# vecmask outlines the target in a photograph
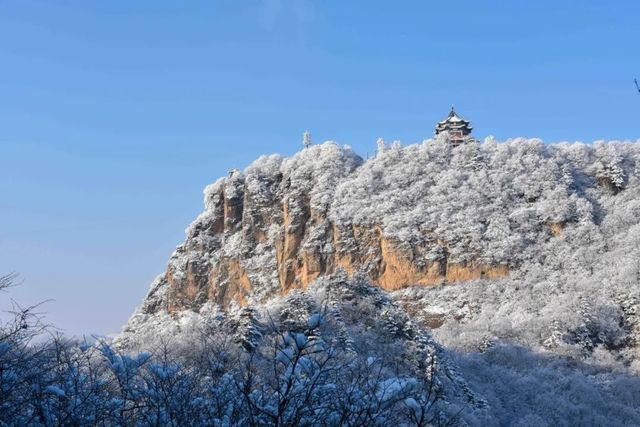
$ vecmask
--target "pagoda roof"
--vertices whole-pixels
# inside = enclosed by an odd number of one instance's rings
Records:
[[[471,129],[470,125],[469,127],[469,122],[452,122],[454,123],[448,122],[444,122],[446,123],[438,123],[437,128],[444,129],[453,129],[466,128]]]
[[[458,116],[454,109],[453,105],[449,114],[445,120],[438,122],[438,126],[452,125],[465,126],[469,126],[470,122]]]

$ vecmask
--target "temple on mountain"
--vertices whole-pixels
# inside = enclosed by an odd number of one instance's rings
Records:
[[[470,126],[470,122],[459,117],[452,106],[450,113],[445,120],[438,122],[435,131],[436,135],[446,131],[448,133],[449,139],[453,147],[454,147],[472,140],[470,135],[473,128]]]

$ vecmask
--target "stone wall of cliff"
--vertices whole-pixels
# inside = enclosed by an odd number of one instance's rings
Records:
[[[169,311],[194,308],[209,301],[225,307],[233,301],[241,305],[261,295],[285,294],[294,289],[303,289],[320,276],[343,270],[348,276],[361,271],[375,284],[388,291],[393,291],[414,285],[428,286],[487,278],[505,277],[509,272],[507,265],[490,265],[479,263],[459,263],[450,261],[446,242],[426,235],[419,246],[408,247],[386,236],[380,224],[369,227],[357,225],[345,226],[336,224],[323,212],[318,212],[311,207],[309,194],[303,192],[294,196],[287,191],[287,185],[278,179],[264,181],[258,194],[252,191],[251,180],[239,174],[221,181],[214,190],[208,193],[209,205],[207,212],[191,227],[186,242],[178,248],[163,279],[168,287],[166,306]],[[436,257],[425,258],[424,254],[440,254]]]
[[[500,145],[490,140],[482,144],[468,144],[453,149],[441,140],[404,147],[396,145],[365,161],[348,148],[329,143],[310,147],[289,158],[265,155],[241,172],[236,170],[205,189],[205,210],[188,228],[186,241],[172,254],[166,273],[154,283],[142,310],[153,312],[164,309],[173,312],[184,309],[196,310],[206,304],[249,304],[308,287],[317,277],[338,272],[365,274],[371,283],[391,292],[411,286],[431,286],[483,279],[493,280],[513,275],[519,265],[546,263],[547,244],[562,244],[566,229],[581,224],[596,225],[604,208],[599,201],[615,196],[602,182],[601,177],[612,175],[621,195],[634,174],[636,144],[546,146],[538,140],[514,140]]]

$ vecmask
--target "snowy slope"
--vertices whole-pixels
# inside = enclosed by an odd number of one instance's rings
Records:
[[[186,240],[171,257],[167,271],[154,282],[144,302],[130,320],[118,342],[125,348],[145,348],[162,336],[181,336],[184,342],[196,339],[204,325],[214,321],[230,325],[246,349],[259,348],[263,339],[281,328],[300,330],[316,311],[327,318],[328,335],[345,354],[381,356],[389,344],[403,361],[408,349],[423,348],[413,354],[419,359],[438,354],[438,382],[443,384],[442,415],[464,406],[458,421],[473,424],[514,423],[520,410],[522,425],[557,424],[583,413],[579,423],[598,424],[606,420],[613,425],[640,422],[636,404],[640,398],[640,274],[640,143],[544,144],[538,140],[515,139],[502,143],[491,140],[452,149],[443,139],[405,147],[396,144],[365,161],[349,149],[330,142],[303,150],[291,158],[267,156],[205,188],[205,211],[188,227]],[[422,378],[414,368],[424,361],[399,367],[405,377]],[[299,316],[303,325],[287,322],[287,313],[308,306]],[[548,413],[540,408],[542,398],[556,402]],[[504,377],[506,384],[490,383],[491,374]],[[253,329],[252,321],[272,327]],[[339,315],[330,311],[340,305]]]

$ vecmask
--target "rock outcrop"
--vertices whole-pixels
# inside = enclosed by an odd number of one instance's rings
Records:
[[[292,159],[265,158],[243,173],[236,171],[207,188],[205,192],[205,212],[189,227],[186,242],[177,248],[170,261],[166,274],[159,279],[158,285],[166,288],[160,305],[170,312],[186,309],[196,309],[209,301],[224,307],[233,302],[242,305],[296,289],[305,289],[318,277],[343,270],[349,276],[362,271],[371,282],[388,291],[395,291],[412,285],[429,286],[486,278],[493,279],[508,276],[509,268],[504,264],[492,264],[475,260],[461,261],[452,259],[448,243],[431,233],[415,229],[422,237],[410,245],[385,231],[384,218],[369,224],[341,220],[331,212],[339,208],[334,197],[338,182],[359,168],[363,161],[349,150],[330,143],[306,150]],[[311,156],[320,165],[315,169],[305,170]]]
[[[548,147],[536,140],[517,140],[504,144],[468,144],[453,149],[441,140],[406,147],[394,146],[366,162],[349,149],[330,142],[305,149],[289,159],[278,156],[261,157],[243,172],[236,170],[205,189],[205,210],[188,228],[186,241],[173,253],[166,273],[154,285],[145,306],[152,312],[163,308],[171,312],[186,309],[196,310],[208,302],[224,307],[232,303],[246,305],[307,287],[319,277],[341,271],[352,277],[357,271],[383,290],[395,291],[411,286],[431,286],[505,277],[524,262],[544,262],[544,255],[539,249],[544,242],[563,238],[564,230],[573,224],[597,222],[598,206],[584,188],[598,188],[601,176],[613,176],[622,187],[626,183],[615,175],[621,157],[610,150],[630,150],[630,146],[596,147],[583,153],[587,160],[603,157],[604,167],[585,169],[584,160],[575,161],[576,148]]]
[[[167,270],[166,281],[171,291],[170,310],[185,308],[208,300],[224,306],[234,300],[242,305],[260,284],[252,282],[250,266],[255,248],[260,245],[267,247],[267,271],[277,272],[277,292],[286,293],[293,289],[303,289],[320,276],[334,273],[340,269],[351,275],[360,270],[365,271],[371,282],[391,292],[412,285],[433,285],[479,279],[505,277],[508,273],[507,266],[467,265],[448,262],[444,253],[441,259],[429,260],[421,259],[419,253],[428,251],[433,248],[417,248],[407,250],[384,235],[381,227],[352,227],[340,230],[332,221],[311,210],[306,194],[299,200],[282,200],[277,189],[272,189],[273,199],[263,206],[270,211],[269,215],[257,215],[252,196],[245,186],[225,180],[211,196],[214,201],[213,214],[192,230],[192,234],[185,244],[178,249],[178,253],[185,251],[225,252],[224,244],[229,241],[247,248],[229,256],[221,255],[212,262],[188,260],[183,274],[176,274],[175,267]],[[211,244],[205,248],[193,241],[196,237],[203,238]],[[233,185],[233,198],[225,196]],[[430,241],[433,246],[444,247],[441,242]],[[278,186],[279,182],[273,182],[269,185]]]
[[[478,409],[466,418],[485,426],[484,416],[511,401],[517,417],[532,391],[528,387],[521,398],[510,387],[508,400],[491,388],[495,378],[512,378],[514,383],[539,384],[535,395],[547,396],[548,390],[562,390],[545,402],[558,402],[551,425],[567,419],[564,408],[576,408],[573,391],[565,401],[565,384],[594,385],[585,402],[617,388],[626,392],[630,376],[612,377],[626,370],[636,377],[640,371],[639,305],[640,191],[640,143],[543,144],[538,140],[512,140],[498,144],[490,139],[481,144],[465,144],[454,149],[436,140],[402,148],[397,144],[366,161],[333,143],[311,146],[290,158],[262,157],[242,172],[236,171],[205,189],[205,211],[188,227],[186,239],[171,256],[166,273],[157,278],[140,308],[135,312],[117,342],[124,348],[146,348],[167,336],[181,342],[207,342],[208,333],[226,325],[234,332],[233,342],[250,352],[273,343],[272,339],[287,330],[314,336],[340,348],[352,360],[353,352],[372,361],[371,350],[378,351],[395,373],[398,361],[408,361],[430,379],[432,365],[446,384],[443,389],[466,407]],[[326,317],[328,330],[319,335],[309,330],[309,319],[317,314]],[[622,426],[633,422],[623,406],[636,409],[632,398],[610,413],[621,413]],[[549,365],[565,371],[559,379],[549,382]],[[456,351],[455,364],[446,355]],[[532,402],[536,415],[541,405]]]

